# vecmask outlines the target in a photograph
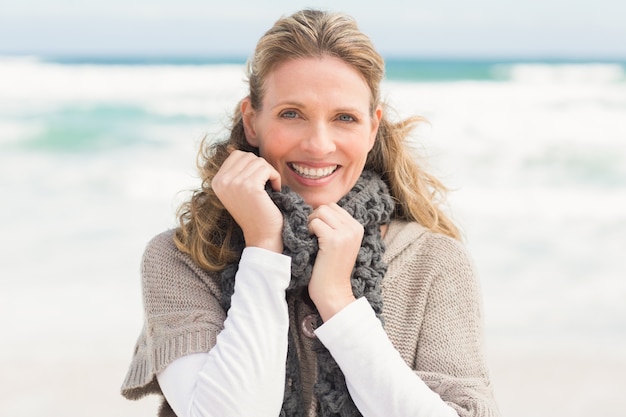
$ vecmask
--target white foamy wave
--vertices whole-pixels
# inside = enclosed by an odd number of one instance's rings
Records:
[[[25,63],[39,63],[42,61],[39,57],[32,55],[0,55],[0,65],[16,64]]]
[[[463,186],[476,184],[497,186],[501,184],[520,186],[612,186],[626,183],[626,125],[623,120],[626,109],[626,83],[585,85],[552,84],[536,85],[509,82],[501,83],[458,82],[437,84],[419,83],[388,83],[384,85],[393,107],[404,110],[402,115],[417,114],[425,116],[430,121],[430,128],[417,132],[415,140],[424,146],[442,172],[452,176]]]
[[[35,135],[43,129],[42,123],[27,123],[12,121],[4,121],[0,119],[0,145],[17,142],[23,138]]]
[[[549,84],[599,84],[623,82],[626,80],[624,69],[621,64],[591,64],[521,64],[498,66],[494,69],[497,78],[503,78],[522,83]]]
[[[26,102],[40,106],[52,102],[129,102],[151,104],[162,109],[168,108],[165,104],[159,104],[159,101],[179,100],[188,101],[200,97],[211,96],[221,98],[239,96],[244,89],[243,65],[207,65],[195,66],[173,65],[128,66],[118,65],[64,65],[39,61],[31,58],[6,58],[0,62],[0,90],[5,100],[15,103]],[[189,107],[182,105],[182,111]]]
[[[450,197],[454,207],[462,208],[465,213],[478,216],[501,217],[505,212],[507,217],[531,219],[540,219],[547,222],[555,222],[565,219],[584,219],[588,221],[602,221],[608,219],[622,219],[626,222],[626,200],[619,190],[598,188],[600,187],[587,188],[571,187],[523,186],[513,188],[468,186],[460,190],[452,193]]]

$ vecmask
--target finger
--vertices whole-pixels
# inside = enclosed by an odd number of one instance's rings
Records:
[[[248,159],[254,155],[246,155],[250,153],[248,153],[237,150],[232,150],[230,154],[225,160],[220,167],[219,172],[222,174],[230,172],[236,167],[242,164],[242,162]]]
[[[281,187],[281,178],[279,172],[263,158],[247,152],[245,153],[250,154],[243,157],[238,161],[237,168],[241,169],[242,177],[254,181],[259,180],[260,182],[261,188],[265,189],[265,184],[269,181],[273,190],[280,191]]]
[[[308,224],[308,231],[318,237],[323,236],[328,233],[332,233],[335,229],[328,224],[328,223],[323,220],[319,218],[312,218]]]
[[[352,224],[357,221],[346,211],[338,205],[334,203],[326,205],[322,205],[315,209],[309,216],[309,223],[314,219],[320,219],[330,226],[331,228],[336,229]]]
[[[281,177],[277,170],[268,163],[262,158],[257,158],[257,159],[248,163],[245,167],[245,172],[242,173],[242,181],[258,181],[260,188],[265,189],[265,184],[269,181],[272,188],[276,191],[280,191],[281,185]]]
[[[268,179],[273,190],[276,191],[280,191],[282,187],[282,183],[280,174],[272,167],[273,169]]]
[[[259,157],[252,153],[242,151],[234,150],[228,158],[223,163],[218,173],[221,182],[228,184],[239,184],[252,185],[248,182],[251,181],[254,187],[260,189],[264,189],[266,181],[270,181],[273,187],[280,189],[281,184],[279,173],[264,159]]]

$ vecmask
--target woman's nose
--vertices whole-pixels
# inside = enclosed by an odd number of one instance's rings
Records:
[[[316,123],[311,125],[307,132],[307,136],[303,144],[304,149],[309,153],[316,156],[323,156],[334,152],[336,148],[334,140],[330,130],[324,123]]]

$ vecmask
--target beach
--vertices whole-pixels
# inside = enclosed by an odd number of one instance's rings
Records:
[[[197,148],[204,135],[219,136],[228,122],[228,114],[245,94],[241,62],[180,63],[66,62],[29,57],[1,57],[0,62],[0,229],[0,328],[6,329],[0,347],[0,417],[156,416],[157,398],[128,402],[119,394],[142,323],[139,265],[145,244],[157,233],[176,226],[176,210],[198,183],[195,165]],[[425,79],[414,61],[415,72],[391,72],[383,86],[384,98],[402,115],[419,114],[428,120],[411,139],[431,168],[451,190],[448,209],[461,228],[481,281],[485,327],[485,352],[503,417],[541,417],[626,416],[626,273],[626,64],[594,62],[480,63],[491,76],[464,77],[461,69],[446,79]]]
[[[582,352],[570,345],[543,347],[522,347],[516,345],[489,348],[489,359],[496,396],[503,416],[516,417],[578,416],[600,415],[610,417],[624,416],[625,399],[623,394],[625,363],[623,350],[600,348]],[[2,416],[27,416],[60,415],[71,417],[89,415],[94,417],[115,416],[122,417],[155,416],[159,404],[156,397],[150,397],[137,401],[127,401],[120,396],[117,388],[127,365],[127,355],[104,354],[97,348],[98,355],[58,358],[48,355],[38,355],[37,359],[2,360],[3,384]],[[128,341],[117,336],[116,341]]]

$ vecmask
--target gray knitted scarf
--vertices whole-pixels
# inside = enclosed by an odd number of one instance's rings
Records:
[[[355,297],[365,296],[381,321],[382,305],[381,282],[387,268],[382,259],[384,249],[380,229],[381,225],[389,223],[394,205],[386,184],[378,175],[369,171],[364,171],[355,186],[337,203],[364,226],[364,236],[351,278],[352,289]],[[284,216],[283,240],[284,254],[292,257],[292,278],[287,290],[287,298],[295,297],[311,304],[307,289],[318,250],[317,238],[308,231],[308,216],[314,211],[299,195],[284,187],[281,192],[267,191]],[[317,356],[318,378],[313,390],[319,403],[318,414],[323,417],[339,416],[344,417],[361,415],[349,395],[344,376],[328,350],[316,338],[314,348]],[[297,417],[304,416],[304,411],[299,366],[293,334],[289,333],[286,369],[286,382],[284,400],[280,417]],[[234,290],[234,280],[238,262],[227,266],[221,273],[223,296],[221,302],[226,311],[230,306],[230,300]],[[238,244],[242,251],[245,243],[241,240]]]

